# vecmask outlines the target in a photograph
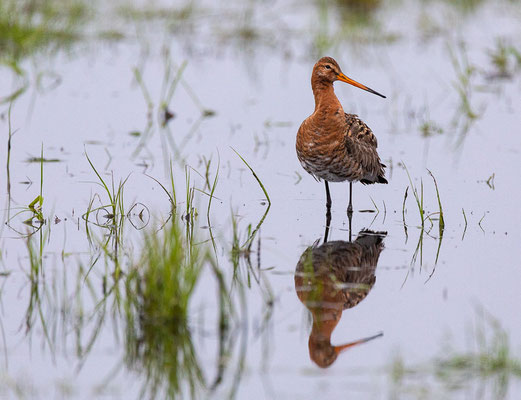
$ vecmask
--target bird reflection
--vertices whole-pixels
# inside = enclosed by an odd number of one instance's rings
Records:
[[[326,242],[319,246],[315,244],[306,249],[300,258],[295,271],[295,289],[300,300],[312,314],[313,322],[308,344],[310,357],[318,366],[325,368],[334,363],[340,353],[349,348],[383,335],[382,333],[346,344],[336,346],[331,344],[331,336],[342,315],[343,310],[355,307],[368,295],[375,282],[375,271],[380,254],[384,247],[385,232],[374,232],[367,230],[362,230],[354,242],[340,241]]]

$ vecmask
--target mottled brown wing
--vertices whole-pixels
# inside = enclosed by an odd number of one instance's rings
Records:
[[[351,158],[357,162],[363,172],[363,176],[359,179],[362,184],[382,183],[388,183],[385,177],[384,169],[385,165],[381,163],[380,158],[377,152],[377,140],[369,127],[354,114],[345,114],[346,118],[346,131],[345,144],[347,152]]]
[[[355,114],[347,114],[346,112],[345,117],[346,117],[347,135],[354,139],[358,140],[367,144],[377,149],[377,140],[371,129]]]
[[[362,249],[362,254],[360,266],[361,268],[375,269],[377,265],[379,258],[380,254],[384,248],[383,240],[386,236],[388,232],[376,232],[368,230],[362,230],[358,235],[355,241]]]

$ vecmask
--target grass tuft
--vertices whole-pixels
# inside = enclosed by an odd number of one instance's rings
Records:
[[[129,176],[123,180],[120,179],[118,185],[115,184],[113,175],[110,184],[104,180],[90,159],[86,150],[85,154],[88,162],[99,180],[98,184],[103,188],[109,202],[103,203],[100,195],[96,194],[92,197],[86,211],[82,216],[85,223],[85,228],[89,242],[92,242],[92,234],[89,228],[89,224],[92,223],[96,226],[106,229],[109,233],[101,244],[101,247],[105,254],[115,262],[117,275],[120,271],[119,258],[119,250],[123,241],[122,235],[124,226],[124,222],[126,214],[124,204],[124,187],[129,178]],[[97,198],[100,203],[100,206],[94,207],[94,202]],[[95,216],[95,221],[91,220],[91,216]],[[113,246],[109,247],[110,243]]]
[[[487,54],[488,54],[490,62],[495,70],[486,76],[489,80],[504,79],[511,79],[517,71],[521,70],[521,51],[511,44],[508,44],[504,38],[499,38],[496,42],[496,46],[492,49],[488,50]]]
[[[255,229],[251,230],[251,225],[249,228],[249,233],[248,238],[245,243],[241,246],[242,248],[247,247],[248,249],[251,245],[257,233],[264,221],[270,209],[271,205],[271,201],[267,192],[267,191],[262,182],[256,173],[253,169],[246,161],[236,150],[232,148],[232,149],[239,157],[250,170],[257,181],[263,192],[266,197],[268,204],[267,208],[266,208],[265,212],[259,221]],[[234,236],[235,238],[235,233]]]
[[[439,226],[440,238],[443,234],[443,231],[445,227],[445,224],[443,210],[437,182],[434,176],[430,170],[428,170],[428,172],[432,178],[434,182],[436,191],[437,198],[439,209]]]
[[[423,195],[423,180],[421,180],[420,193],[418,193],[418,189],[416,187],[413,183],[407,167],[403,164],[407,174],[412,191],[417,205],[421,221],[421,225],[422,229],[424,228],[425,216],[425,211],[423,205],[424,200]],[[405,194],[404,199],[404,203],[405,205],[406,195]]]
[[[445,344],[438,356],[422,364],[416,365],[407,365],[401,357],[397,356],[388,369],[396,391],[396,398],[408,397],[404,394],[420,387],[425,387],[425,383],[428,382],[444,392],[431,398],[455,398],[456,392],[467,392],[478,383],[482,393],[485,386],[489,386],[493,389],[490,398],[503,399],[507,397],[510,381],[512,379],[521,380],[521,360],[512,353],[510,346],[508,334],[493,317],[478,309],[478,321],[474,332],[475,344],[474,348],[463,351],[454,351],[449,344]]]
[[[146,381],[143,393],[148,393],[151,398],[156,398],[164,391],[168,398],[184,398],[183,393],[189,392],[192,399],[196,392],[205,383],[191,337],[191,331],[189,325],[189,306],[191,297],[204,265],[211,260],[206,249],[195,246],[188,242],[176,220],[172,219],[162,231],[152,231],[145,234],[143,251],[140,260],[130,271],[126,279],[126,301],[125,305],[126,325],[126,362],[133,370],[144,371]]]
[[[77,0],[68,1],[64,0],[41,1],[35,0],[1,0],[0,5],[0,61],[10,66],[12,70],[18,74],[24,74],[19,63],[23,58],[45,50],[55,51],[71,44],[81,37],[79,27],[86,21],[88,13],[88,6],[85,1]]]

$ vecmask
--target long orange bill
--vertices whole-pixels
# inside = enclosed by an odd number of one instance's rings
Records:
[[[387,97],[377,92],[366,86],[359,83],[348,77],[342,73],[341,73],[337,75],[338,80],[339,80],[347,83],[364,90],[379,96],[383,98]]]
[[[357,341],[342,345],[338,346],[334,346],[334,351],[335,349],[336,354],[338,354],[346,350],[351,347],[370,341],[379,337],[383,336],[383,332],[381,332],[377,334]]]

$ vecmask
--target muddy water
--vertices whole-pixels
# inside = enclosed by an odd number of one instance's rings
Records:
[[[140,398],[151,387],[146,378],[151,364],[129,365],[122,292],[105,290],[115,281],[115,250],[106,221],[107,208],[85,217],[86,211],[110,202],[86,155],[106,182],[117,185],[124,180],[124,209],[132,214],[122,219],[117,265],[125,274],[139,263],[145,232],[157,229],[167,220],[171,208],[167,195],[153,177],[169,188],[170,159],[176,187],[179,223],[186,226],[186,165],[194,192],[194,242],[208,247],[225,277],[228,295],[236,310],[229,315],[228,352],[219,364],[219,307],[215,276],[205,267],[190,300],[190,336],[206,386],[198,384],[194,396],[216,398],[305,398],[349,396],[359,398],[518,398],[521,388],[514,372],[506,367],[486,379],[467,365],[452,369],[441,362],[455,355],[494,354],[494,341],[503,330],[512,349],[508,356],[519,361],[521,319],[515,305],[519,303],[519,173],[521,142],[519,138],[520,81],[514,53],[507,55],[509,78],[490,79],[497,71],[488,53],[497,51],[498,39],[519,49],[518,4],[483,2],[469,10],[441,2],[418,5],[404,2],[375,9],[368,25],[351,25],[335,5],[308,4],[297,10],[290,4],[274,4],[271,10],[238,4],[224,11],[202,5],[182,20],[134,18],[132,30],[113,9],[115,23],[127,38],[111,42],[92,39],[51,56],[38,54],[22,62],[28,78],[28,90],[11,105],[10,193],[6,192],[7,170],[2,171],[3,224],[1,230],[2,367],[0,395],[9,398]],[[310,358],[309,337],[314,321],[295,285],[296,266],[309,245],[321,246],[325,228],[324,187],[303,171],[295,156],[294,141],[299,124],[314,108],[309,79],[316,54],[335,56],[346,74],[388,96],[386,100],[337,82],[335,89],[346,111],[358,114],[377,134],[380,154],[387,166],[388,185],[354,187],[353,241],[362,230],[386,232],[370,285],[359,287],[345,276],[324,285],[345,300],[364,291],[363,299],[350,308],[328,298],[326,321],[336,320],[327,335],[331,345],[340,345],[383,332],[383,336],[340,353],[328,368],[321,369]],[[329,241],[348,241],[347,184],[331,184],[333,204]],[[42,154],[59,162],[43,162],[43,225],[23,223],[34,214],[27,206],[40,194],[41,163],[26,161]],[[158,117],[160,105],[180,68],[185,68],[167,107],[176,115],[162,128]],[[240,245],[262,220],[249,251],[242,249],[234,272],[234,220]],[[24,82],[7,68],[1,69],[2,98]],[[219,171],[210,212],[215,251],[208,231],[206,165],[211,183]],[[189,398],[189,362],[179,369],[178,398]],[[2,104],[2,161],[7,160],[8,104]],[[423,229],[410,181],[420,194],[422,182],[426,218]],[[446,225],[440,235],[436,189],[428,170],[436,177]],[[266,197],[254,176],[233,149],[254,169],[272,201],[268,212]],[[167,374],[160,376],[160,388],[172,387]],[[107,22],[93,22],[90,30],[104,29]],[[220,22],[224,18],[237,19],[236,27]],[[30,266],[41,265],[36,279]],[[451,378],[461,378],[454,390]],[[509,379],[498,384],[501,373]]]

